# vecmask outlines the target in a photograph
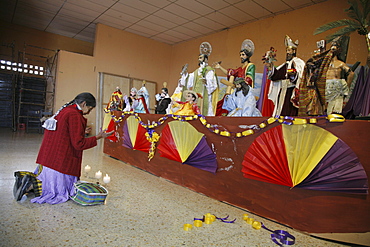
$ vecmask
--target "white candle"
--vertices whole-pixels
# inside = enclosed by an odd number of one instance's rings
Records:
[[[86,171],[84,172],[89,172],[91,169],[92,168],[88,165],[86,165],[84,169]]]
[[[100,179],[102,177],[102,173],[99,169],[99,171],[95,173],[95,178]]]
[[[103,179],[103,182],[106,184],[108,184],[110,181],[111,180],[109,176],[108,175],[107,173]]]

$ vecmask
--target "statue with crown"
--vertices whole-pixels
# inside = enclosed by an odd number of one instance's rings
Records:
[[[274,66],[273,59],[263,59],[269,71],[268,74],[271,81],[268,97],[274,104],[274,108],[272,116],[298,116],[298,96],[299,88],[301,81],[305,65],[305,62],[301,59],[297,57],[298,40],[294,41],[286,34],[285,39],[286,55],[285,62],[280,65],[276,67]],[[270,54],[271,52],[265,53]]]

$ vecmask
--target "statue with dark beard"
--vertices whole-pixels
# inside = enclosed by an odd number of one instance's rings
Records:
[[[247,85],[245,81],[242,81],[237,84],[240,85],[240,87],[236,87],[236,90],[235,95],[239,94],[237,93],[241,91],[242,91],[243,95],[246,96],[247,96],[248,92],[249,92],[249,88],[250,88],[248,84]]]
[[[249,85],[245,82],[244,78],[239,77],[234,80],[235,87],[235,91],[231,94],[226,96],[222,106],[222,108],[229,112],[228,116],[236,116],[257,117],[262,115],[256,106],[256,98],[252,93]]]

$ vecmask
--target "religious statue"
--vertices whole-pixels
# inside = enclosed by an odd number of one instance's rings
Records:
[[[172,103],[176,106],[174,107],[180,107],[178,108],[180,109],[173,113],[175,115],[195,115],[200,114],[200,112],[199,108],[196,103],[199,97],[199,94],[194,91],[189,90],[185,90],[184,93],[186,101],[184,102],[179,101]]]
[[[171,100],[172,102],[171,98],[168,93],[167,84],[166,82],[163,83],[163,87],[161,90],[161,94],[159,94],[155,95],[157,101],[155,109],[155,114],[168,114],[170,110]]]
[[[243,78],[245,82],[250,86],[248,87],[254,88],[255,74],[255,64],[250,62],[250,58],[254,53],[255,47],[253,42],[249,39],[245,39],[242,43],[241,48],[239,54],[242,66],[235,69],[226,69],[221,66],[221,62],[214,63],[214,68],[219,69],[227,76],[228,81],[221,79],[220,82],[224,84],[228,87],[226,94],[223,99],[222,98],[218,104],[218,106],[222,106],[226,96],[230,94],[235,86],[233,82],[235,78]],[[216,115],[221,115],[228,114],[221,110],[226,108],[224,108],[218,107]]]
[[[207,42],[203,42],[200,47],[200,53],[198,59],[198,63],[199,67],[193,72],[189,74],[185,70],[180,80],[180,85],[186,89],[193,90],[201,96],[199,99],[198,103],[201,113],[206,116],[214,116],[215,114],[218,98],[218,89],[219,91],[217,76],[216,76],[214,68],[208,65],[208,59],[212,51],[211,45]]]
[[[331,48],[323,53],[314,56],[307,61],[300,92],[299,103],[299,116],[305,116],[310,115],[314,116],[335,113],[342,113],[343,103],[344,98],[349,92],[349,88],[354,76],[354,72],[338,57],[341,52],[341,36],[331,43]]]
[[[287,34],[285,38],[286,54],[286,61],[282,64],[275,68],[273,62],[265,60],[265,63],[269,71],[269,77],[272,81],[270,85],[269,94],[268,96],[270,100],[272,100],[274,104],[273,116],[298,116],[298,92],[299,88],[305,65],[304,61],[296,56],[298,44],[298,39],[294,43],[292,40]]]
[[[249,85],[245,82],[244,78],[239,77],[234,80],[235,87],[235,91],[231,94],[226,96],[223,104],[222,108],[226,109],[229,113],[228,116],[235,116],[242,117],[240,116],[251,117],[257,117],[262,116],[260,112],[256,107],[256,98],[252,93]]]

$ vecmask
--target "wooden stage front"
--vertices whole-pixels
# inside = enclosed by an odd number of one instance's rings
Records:
[[[120,121],[115,121],[120,139],[117,143],[105,139],[104,148],[104,153],[108,155],[175,183],[218,200],[240,207],[261,216],[278,222],[304,232],[318,236],[325,236],[329,238],[327,234],[344,234],[348,233],[365,234],[368,238],[370,231],[370,199],[368,194],[358,194],[313,190],[290,187],[245,178],[241,172],[244,155],[257,136],[282,123],[276,122],[268,125],[254,134],[238,138],[234,136],[228,137],[218,135],[210,131],[198,119],[187,121],[198,131],[204,134],[208,143],[216,155],[218,168],[215,174],[184,164],[166,158],[160,157],[158,150],[152,159],[148,162],[148,153],[127,148],[122,145],[123,128],[127,115]],[[343,123],[329,122],[325,119],[319,119],[315,125],[325,129],[344,141],[355,153],[366,172],[368,179],[370,174],[370,121],[358,120],[347,120]],[[239,132],[244,130],[242,126],[258,125],[268,118],[242,117],[206,117],[207,122],[222,130],[224,128],[231,132]],[[148,114],[138,114],[144,123],[156,121],[164,115]],[[163,128],[171,121],[176,121],[169,117],[163,124],[154,129],[160,135]],[[115,112],[115,116],[121,116],[121,112]]]

